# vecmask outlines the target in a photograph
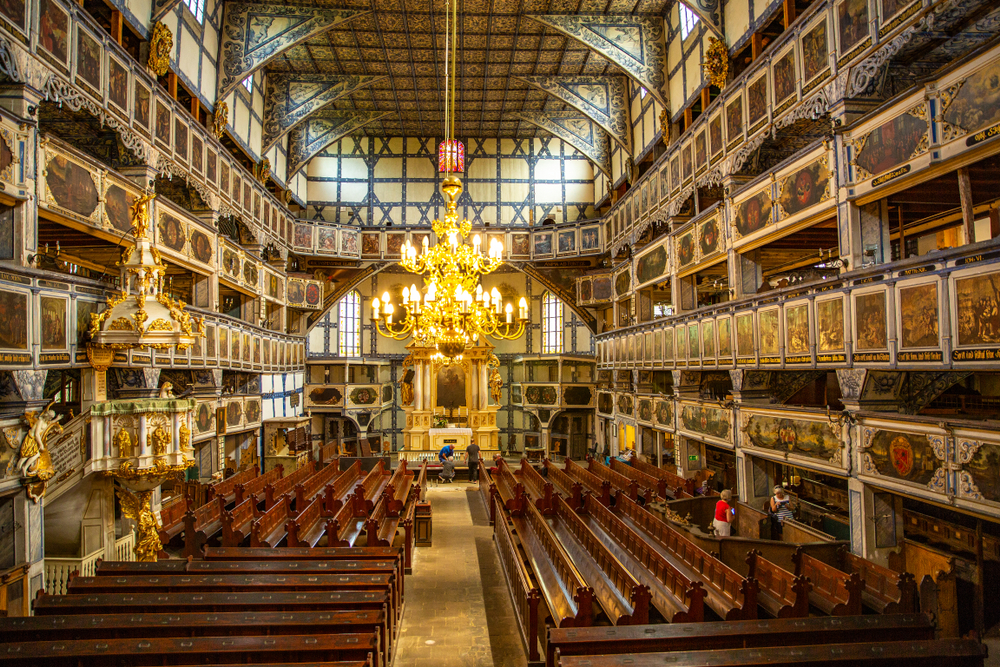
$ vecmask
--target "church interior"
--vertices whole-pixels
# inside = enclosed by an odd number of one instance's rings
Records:
[[[1000,4],[994,0],[766,0],[429,0],[0,0],[0,666],[217,665],[600,667],[763,665],[967,667],[1000,664],[1000,511],[1000,282]]]

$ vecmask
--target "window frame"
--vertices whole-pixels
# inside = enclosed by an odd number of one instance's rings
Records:
[[[195,20],[200,25],[204,25],[204,15],[206,0],[181,0],[181,2],[188,10],[191,13]]]
[[[678,3],[679,19],[679,25],[682,40],[686,40],[689,36],[695,32],[695,29],[700,22],[700,17],[693,11],[683,3]]]
[[[242,86],[247,93],[252,96],[254,84],[253,79],[253,74],[249,74],[241,83]]]
[[[361,358],[361,335],[362,331],[361,310],[361,294],[356,290],[352,290],[338,302],[338,356],[352,358]],[[352,337],[352,341],[347,340],[348,335]],[[349,309],[354,311],[349,313]]]
[[[564,304],[557,296],[550,291],[546,291],[542,296],[541,305],[542,349],[542,354],[562,354],[564,350]]]

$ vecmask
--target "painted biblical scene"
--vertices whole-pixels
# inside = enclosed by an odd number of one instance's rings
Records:
[[[42,351],[59,350],[67,349],[67,303],[66,299],[41,296],[40,301],[41,347]]]
[[[61,63],[68,64],[68,58],[69,16],[55,0],[40,0],[39,9],[39,46]]]
[[[698,324],[692,324],[687,327],[688,351],[689,359],[698,359],[701,355],[701,348]]]
[[[716,350],[714,326],[714,321],[709,320],[702,323],[702,346],[703,354],[706,359],[711,359],[715,357]]]
[[[534,256],[550,256],[552,253],[552,233],[545,233],[543,234],[536,234],[534,237]]]
[[[77,79],[82,81],[95,91],[99,91],[103,89],[102,83],[101,48],[100,44],[83,29],[77,28]]]
[[[750,312],[746,314],[740,314],[736,316],[737,352],[738,356],[745,357],[753,356],[755,353],[755,336],[753,316]]]
[[[688,431],[702,434],[730,442],[732,438],[731,412],[717,408],[702,406],[684,405],[680,415],[681,426]]]
[[[643,422],[652,423],[653,417],[653,403],[651,399],[643,398],[638,399],[638,419]]]
[[[820,352],[835,352],[844,350],[844,324],[843,299],[837,298],[823,301],[818,301],[816,306],[817,330],[817,347]]]
[[[786,355],[805,355],[809,354],[810,343],[809,330],[808,304],[804,303],[785,308],[786,324]]]
[[[593,297],[594,301],[608,301],[612,299],[612,280],[610,275],[594,276],[593,283]]]
[[[961,87],[946,106],[943,116],[945,122],[971,132],[1000,122],[1000,61],[994,61],[962,82]]]
[[[760,354],[763,356],[776,356],[779,352],[779,321],[778,316],[780,312],[776,309],[764,311],[758,311],[758,324],[760,347]]]
[[[803,56],[803,79],[806,84],[816,77],[824,72],[829,66],[829,50],[827,24],[825,19],[803,36],[801,43]]]
[[[900,288],[899,293],[900,302],[899,306],[902,325],[900,329],[900,340],[902,348],[915,348],[938,347],[940,343],[939,328],[939,317],[938,292],[936,282],[919,286]]]
[[[720,244],[720,233],[718,220],[715,216],[700,224],[699,233],[699,242],[702,258],[707,257],[717,252],[721,249]]]
[[[758,122],[764,118],[767,112],[767,76],[762,76],[747,86],[747,123],[748,127],[753,128]]]
[[[963,346],[976,345],[976,346],[1000,344],[1000,273],[994,272],[956,280],[958,331],[958,345]]]
[[[936,457],[931,440],[942,436],[878,430],[872,435],[870,444],[862,451],[862,472],[869,472],[917,484],[923,486],[931,482],[936,472],[944,463]]]
[[[718,353],[721,358],[731,357],[733,352],[732,345],[731,318],[724,318],[717,321],[718,333]]]
[[[796,89],[795,56],[794,49],[790,50],[775,63],[773,67],[773,82],[775,103],[780,104],[793,95]]]
[[[992,443],[981,443],[969,462],[963,465],[963,472],[967,472],[976,488],[970,490],[969,496],[977,491],[985,499],[996,502],[1000,499],[1000,445]]]
[[[726,117],[727,141],[731,143],[736,140],[742,137],[743,127],[743,104],[742,97],[738,97],[726,106]]]
[[[655,249],[643,255],[637,260],[636,267],[637,285],[643,285],[659,278],[665,274],[667,269],[667,247],[662,244]]]
[[[583,228],[581,231],[581,251],[597,250],[600,246],[600,231],[598,226]]]
[[[872,131],[860,140],[862,145],[858,148],[853,164],[862,169],[870,175],[881,174],[927,150],[928,125],[926,121],[909,113],[903,113]]]
[[[129,93],[128,88],[128,70],[114,58],[109,58],[109,89],[108,93],[109,101],[115,104],[122,110],[127,112],[128,108]]]
[[[113,183],[108,186],[105,195],[105,215],[109,224],[116,230],[123,233],[131,230],[131,223],[129,210],[135,199],[133,195],[118,185]]]
[[[335,253],[337,250],[337,233],[335,228],[321,227],[318,230],[318,250],[326,252]]]
[[[673,401],[656,399],[655,404],[655,414],[656,424],[660,425],[674,427],[674,405]]]
[[[88,169],[70,160],[62,155],[56,154],[49,162],[46,168],[46,184],[50,195],[59,206],[88,219],[94,212],[98,203],[98,193],[97,186],[92,175]]]
[[[869,23],[868,0],[845,0],[837,6],[838,24],[841,54],[844,54],[867,37],[869,33]]]
[[[380,235],[377,233],[362,233],[362,255],[369,257],[378,257],[380,254]]]
[[[558,401],[558,393],[556,387],[547,385],[529,385],[523,388],[525,404],[536,405],[557,405]]]
[[[719,154],[724,148],[722,128],[722,115],[720,114],[712,118],[709,123],[709,140],[711,153],[713,156]]]
[[[691,229],[680,236],[676,241],[677,245],[676,247],[678,268],[682,268],[692,264],[695,260],[695,230]]]
[[[803,456],[823,461],[829,461],[835,457],[839,463],[842,445],[830,423],[806,421],[753,414],[749,417],[745,430],[746,437],[751,446],[787,454]]]
[[[448,409],[453,409],[466,406],[466,378],[464,370],[458,364],[440,367],[436,377],[437,387],[437,407]]]
[[[614,396],[610,393],[602,392],[598,394],[597,407],[598,412],[605,415],[614,415]]]
[[[884,350],[887,346],[887,330],[885,292],[879,292],[855,296],[855,318],[857,329],[857,336],[856,345],[858,350]]]
[[[790,216],[829,198],[830,194],[831,173],[824,164],[824,160],[820,159],[785,177],[781,182],[781,193],[778,203],[786,216]]]
[[[167,247],[175,251],[180,251],[184,248],[186,241],[183,224],[175,217],[167,213],[161,213],[157,228],[158,240]]]

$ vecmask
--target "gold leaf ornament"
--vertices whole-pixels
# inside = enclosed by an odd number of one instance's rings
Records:
[[[148,65],[153,72],[158,76],[162,76],[166,75],[169,69],[170,61],[170,56],[173,46],[173,37],[169,28],[163,22],[157,22],[154,26],[150,42],[150,50],[149,54]]]
[[[725,87],[728,78],[729,62],[728,50],[724,42],[714,37],[709,37],[709,46],[705,53],[703,65],[703,70],[710,84],[721,89]]]
[[[216,104],[213,116],[213,130],[216,137],[221,138],[225,131],[226,126],[228,122],[229,112],[228,103],[224,101]]]

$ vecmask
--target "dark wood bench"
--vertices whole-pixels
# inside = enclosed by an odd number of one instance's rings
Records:
[[[631,465],[637,470],[645,473],[655,478],[664,480],[668,488],[668,495],[672,495],[676,498],[680,497],[676,491],[680,491],[688,497],[694,496],[697,485],[695,480],[685,478],[673,472],[633,458]]]
[[[366,545],[370,547],[389,547],[393,545],[400,520],[398,513],[394,516],[389,513],[389,508],[391,501],[391,487],[387,487],[371,516],[365,522]]]
[[[602,480],[592,473],[575,463],[570,459],[565,459],[565,473],[573,480],[579,483],[586,489],[597,496],[601,503],[607,506],[611,506],[611,483],[606,480]]]
[[[316,547],[326,534],[327,523],[322,516],[322,510],[324,506],[324,498],[316,497],[313,501],[299,511],[293,518],[289,518],[285,528],[287,535],[286,545],[290,547]]]
[[[702,581],[707,594],[705,603],[721,617],[727,620],[747,620],[757,618],[757,603],[758,583],[751,577],[744,577],[728,566],[702,549],[647,510],[624,496],[618,498],[615,513],[652,546],[664,556],[691,581]]]
[[[796,550],[792,557],[795,568],[795,574],[807,577],[812,582],[812,590],[809,595],[811,604],[826,614],[837,616],[853,616],[862,614],[862,596],[864,583],[857,572],[847,574],[808,554],[800,548]]]
[[[328,501],[328,496],[333,494],[332,485],[340,475],[338,469],[332,466],[327,466],[312,474],[294,487],[296,511],[300,511],[311,503],[321,494],[326,493],[321,504],[325,505]]]
[[[634,480],[627,477],[609,468],[601,463],[597,459],[588,456],[587,461],[587,472],[593,475],[602,482],[607,482],[616,494],[622,494],[626,495],[634,501],[638,501],[642,495],[645,503],[645,496],[650,494],[645,488],[640,491],[638,483]]]
[[[383,461],[380,459],[364,479],[359,486],[363,489],[365,501],[365,513],[370,515],[374,508],[375,504],[388,484],[391,475],[385,468]]]
[[[327,520],[326,530],[327,540],[327,546],[334,547],[353,547],[364,528],[364,524],[367,517],[365,501],[362,488],[358,486],[355,490],[346,500],[338,512],[331,518]]]
[[[768,613],[777,618],[805,618],[809,612],[809,595],[812,585],[807,577],[791,573],[763,557],[759,551],[753,549],[747,554],[748,577],[756,579],[759,586],[758,602]]]
[[[364,479],[359,461],[354,461],[348,470],[344,471],[336,478],[328,491],[326,513],[331,516],[337,513],[343,506],[349,496]]]
[[[523,484],[515,478],[505,461],[498,456],[492,476],[497,496],[506,510],[512,514],[519,516],[523,514],[526,501],[524,491]]]
[[[372,661],[381,649],[378,633],[345,633],[340,634],[300,636],[296,635],[209,637],[171,637],[73,640],[28,642],[0,647],[0,664],[30,665],[34,667],[65,667],[69,662],[76,667],[104,667],[115,664],[127,664],[134,667],[157,665],[213,664],[254,661],[266,663],[277,661],[305,662],[328,661]]]
[[[206,504],[216,498],[222,498],[226,506],[235,501],[236,488],[238,485],[245,484],[258,476],[259,472],[257,466],[252,466],[228,478],[214,483],[205,487],[205,502]]]
[[[300,467],[289,475],[280,478],[265,486],[265,509],[269,511],[278,502],[280,498],[293,492],[295,486],[312,475],[315,470],[315,461],[309,461],[306,465]]]
[[[318,456],[319,465],[326,466],[332,465],[337,466],[339,455],[339,444],[336,442],[331,442],[324,445],[319,449]]]
[[[555,512],[555,501],[553,484],[545,480],[542,476],[527,460],[522,458],[520,467],[515,476],[520,479],[523,486],[533,498],[536,505],[543,514],[551,514]]]
[[[235,504],[238,505],[248,498],[253,498],[255,502],[259,504],[260,500],[259,496],[264,493],[266,486],[275,482],[283,477],[283,466],[278,465],[266,473],[258,476],[244,483],[237,484],[235,488]]]
[[[672,667],[726,667],[730,666],[753,667],[766,665],[770,667],[831,667],[838,664],[847,667],[960,667],[983,667],[986,651],[978,641],[969,639],[945,639],[871,644],[837,644],[789,647],[768,647],[638,654],[560,657],[558,663],[564,667],[658,667],[668,663]]]
[[[864,583],[862,598],[864,605],[880,613],[916,613],[919,609],[919,597],[917,585],[912,574],[905,572],[899,573],[855,555],[845,548],[838,550],[842,570],[847,573],[857,573]]]
[[[612,458],[610,462],[610,469],[635,482],[639,487],[651,493],[655,492],[659,498],[669,498],[667,491],[667,484],[665,479],[655,477],[635,467],[616,458]],[[652,498],[644,498],[648,502],[652,502]]]
[[[190,502],[188,496],[181,495],[176,497],[169,503],[162,506],[160,513],[161,525],[157,532],[162,545],[168,545],[174,538],[182,533],[184,529],[183,519],[189,508]]]
[[[184,546],[183,553],[185,557],[195,557],[200,553],[201,547],[215,537],[222,529],[222,514],[226,503],[222,496],[217,496],[194,511],[189,511],[185,514],[183,522],[184,526]]]
[[[509,524],[501,509],[498,517],[494,524],[494,540],[496,544],[500,563],[512,602],[520,633],[530,662],[537,662],[540,656],[539,642],[545,643],[547,639],[544,614],[539,612],[542,604],[542,594],[532,580],[530,572],[516,543]],[[500,501],[492,497],[491,501],[494,505]],[[481,463],[481,475],[484,468]],[[481,476],[480,485],[484,483]]]
[[[287,530],[287,522],[292,515],[291,508],[291,496],[282,494],[265,513],[252,522],[250,545],[254,547],[276,547],[286,538]],[[283,478],[282,482],[289,478]]]
[[[495,521],[495,509],[493,501],[493,497],[496,492],[495,485],[487,467],[484,461],[481,458],[478,464],[479,470],[478,489],[486,511],[489,517],[489,522],[492,526]],[[422,473],[426,468],[422,468]]]
[[[790,622],[784,619],[763,619],[744,621],[708,622],[695,625],[662,624],[641,626],[553,629],[549,633],[550,660],[547,667],[555,667],[554,655],[557,651],[562,658],[589,655],[610,655],[722,649],[849,643],[858,641],[873,642],[890,642],[928,640],[934,638],[934,625],[926,614],[906,615],[872,615],[835,619],[827,617],[810,617]]]
[[[393,473],[385,490],[383,497],[387,498],[385,511],[389,517],[398,517],[403,510],[410,495],[414,476],[407,469],[406,460],[401,460],[398,468]]]
[[[581,483],[568,476],[565,471],[557,467],[553,462],[548,459],[544,459],[543,464],[547,472],[548,478],[553,485],[554,489],[563,495],[574,509],[580,509],[583,505],[583,487]]]
[[[250,536],[251,527],[254,520],[258,518],[258,508],[256,499],[252,496],[239,503],[230,511],[223,511],[221,519],[222,527],[221,546],[237,547],[242,545]]]

